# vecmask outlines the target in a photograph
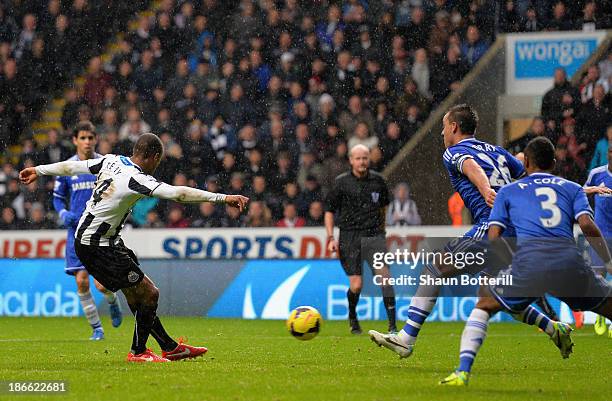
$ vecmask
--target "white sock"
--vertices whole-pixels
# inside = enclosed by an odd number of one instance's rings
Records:
[[[475,308],[472,311],[467,321],[462,335],[460,349],[460,363],[459,370],[469,372],[476,356],[486,337],[490,315],[484,310]]]
[[[88,321],[92,328],[97,329],[102,327],[97,308],[94,301],[90,291],[84,293],[78,293],[79,299],[86,317]]]
[[[108,303],[110,304],[114,304],[116,303],[118,298],[117,297],[115,293],[111,292],[106,292],[108,293],[104,293],[105,298]]]
[[[440,286],[432,285],[420,285],[411,300],[408,312],[408,318],[405,325],[398,334],[400,341],[407,345],[415,345],[420,329],[431,312],[437,301],[440,290]],[[424,270],[423,275],[428,274]]]

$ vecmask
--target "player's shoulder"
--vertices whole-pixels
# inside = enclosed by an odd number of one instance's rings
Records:
[[[608,164],[601,166],[592,169],[589,173],[587,180],[587,182],[589,182],[593,180],[599,179],[602,177],[606,177],[604,176],[608,174]]]

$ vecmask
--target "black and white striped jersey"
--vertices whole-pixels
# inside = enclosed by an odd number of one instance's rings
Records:
[[[76,232],[76,240],[85,245],[104,246],[113,246],[120,240],[120,232],[133,206],[137,201],[146,196],[151,196],[154,190],[163,184],[151,176],[144,173],[141,168],[133,163],[128,157],[109,154],[100,159],[89,160],[88,167],[91,173],[97,175],[95,186],[91,197],[87,203],[86,208],[79,222]]]

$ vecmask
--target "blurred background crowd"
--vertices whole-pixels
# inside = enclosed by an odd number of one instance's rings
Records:
[[[301,1],[295,0],[161,0],[152,15],[139,16],[134,29],[128,32],[128,20],[151,5],[149,1],[83,0],[22,1],[0,1],[0,149],[19,142],[21,148],[18,160],[5,159],[0,174],[0,229],[58,227],[50,198],[51,180],[22,187],[16,181],[16,172],[25,166],[64,160],[72,155],[71,130],[78,122],[89,120],[97,127],[97,153],[128,154],[140,134],[153,131],[165,143],[166,155],[156,175],[159,179],[177,185],[191,185],[217,192],[247,194],[252,200],[248,213],[239,217],[234,209],[221,210],[210,203],[195,207],[149,199],[137,203],[130,224],[139,227],[287,227],[323,225],[324,198],[337,175],[348,170],[347,150],[359,143],[371,148],[371,168],[381,171],[416,132],[431,111],[452,91],[485,53],[498,32],[524,32],[546,30],[586,30],[608,28],[611,22],[600,1],[388,0]],[[562,70],[556,75],[554,88],[543,98],[542,118],[535,119],[527,138],[546,134],[556,141],[561,173],[569,178],[584,177],[590,165],[606,163],[598,142],[609,139],[611,57],[589,70],[579,88],[571,86]],[[43,144],[35,141],[29,129],[51,97],[62,93],[66,101],[61,117],[62,128],[49,130]],[[396,186],[386,221],[390,225],[413,225],[421,222],[406,182]],[[120,50],[105,62],[99,55],[112,37],[123,30],[117,45]],[[84,85],[70,87],[73,77],[86,69]],[[526,142],[524,138],[509,145],[519,152]]]

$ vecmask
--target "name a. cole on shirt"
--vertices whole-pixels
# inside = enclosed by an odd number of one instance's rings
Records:
[[[558,185],[561,186],[566,183],[568,182],[560,178],[554,177],[550,177],[552,178],[537,178],[532,181],[533,182],[527,183],[519,182],[518,184],[519,188],[523,189],[528,187],[533,184],[541,185],[542,184]]]

